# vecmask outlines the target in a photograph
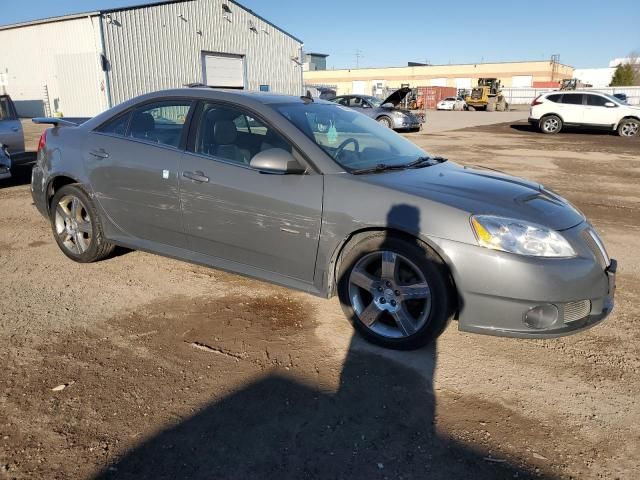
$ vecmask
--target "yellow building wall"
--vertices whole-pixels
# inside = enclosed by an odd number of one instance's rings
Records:
[[[553,74],[553,64],[549,61],[533,61],[531,62],[518,62],[448,65],[404,67],[370,68],[312,71],[304,72],[304,84],[313,84],[336,85],[338,94],[346,94],[353,93],[353,81],[364,82],[364,92],[370,94],[376,81],[384,81],[384,86],[390,88],[400,88],[402,84],[408,84],[412,87],[427,86],[438,84],[445,78],[446,86],[456,87],[456,79],[471,79],[471,86],[477,86],[477,79],[483,77],[501,79],[503,87],[511,87],[514,76],[532,76],[532,82],[543,81],[558,81],[565,78],[572,78],[574,67],[556,63],[556,70]]]

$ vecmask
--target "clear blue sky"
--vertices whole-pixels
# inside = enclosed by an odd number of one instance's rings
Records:
[[[304,41],[306,50],[329,54],[328,63],[329,68],[356,67],[356,51],[360,52],[359,66],[405,66],[407,61],[428,61],[435,64],[546,59],[559,52],[561,62],[580,68],[608,66],[609,59],[626,56],[633,50],[640,50],[640,0],[550,0],[493,2],[485,0],[424,0],[386,1],[325,0],[313,2],[302,0],[241,0],[242,4]],[[152,2],[141,0],[3,0],[1,24],[105,8]]]

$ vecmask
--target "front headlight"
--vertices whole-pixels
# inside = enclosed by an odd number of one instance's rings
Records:
[[[392,111],[392,115],[398,118],[403,118],[407,116],[404,112],[398,111]]]
[[[546,257],[576,257],[576,252],[562,235],[555,231],[536,224],[514,219],[485,215],[471,216],[471,224],[479,244],[484,247],[527,256]]]

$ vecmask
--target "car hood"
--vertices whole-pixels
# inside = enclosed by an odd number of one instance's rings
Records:
[[[488,214],[518,219],[542,225],[555,230],[562,230],[570,228],[584,221],[584,216],[566,200],[537,183],[511,176],[487,169],[462,167],[453,163],[448,162],[436,166],[377,174],[367,175],[367,181],[382,186],[398,190],[474,214]]]
[[[385,99],[382,103],[382,105],[389,103],[396,106],[411,92],[411,88],[407,87],[403,87],[395,91]]]

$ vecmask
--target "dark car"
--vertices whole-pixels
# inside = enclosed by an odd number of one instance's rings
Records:
[[[397,90],[384,100],[381,100],[373,96],[352,94],[348,95],[337,96],[330,100],[336,103],[356,110],[374,119],[386,127],[396,130],[420,130],[424,121],[424,117],[416,114],[404,109],[396,108],[411,91],[411,88],[406,87]]]
[[[612,95],[625,103],[628,103],[628,98],[626,94],[624,93],[615,93]]]
[[[553,337],[583,330],[604,320],[613,308],[616,264],[585,216],[556,194],[537,183],[486,170],[470,169],[428,154],[418,146],[366,116],[325,100],[260,93],[194,88],[159,92],[132,99],[78,126],[60,119],[35,120],[58,125],[43,135],[32,177],[32,194],[36,207],[49,220],[54,238],[65,255],[78,262],[92,262],[106,257],[116,244],[244,274],[325,297],[338,295],[348,318],[367,339],[392,348],[415,348],[439,336],[453,316],[462,331],[529,338]]]

